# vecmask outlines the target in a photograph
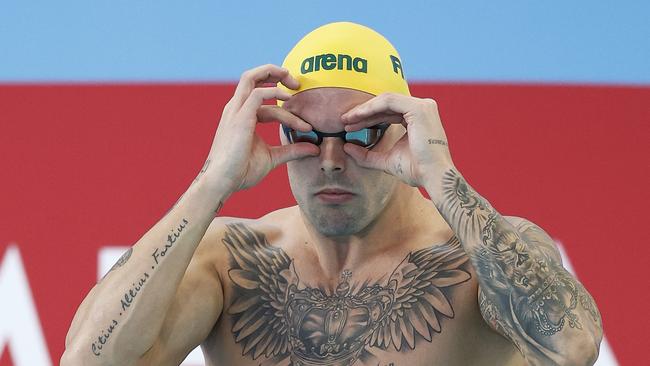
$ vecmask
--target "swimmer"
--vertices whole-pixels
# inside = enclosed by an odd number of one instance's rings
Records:
[[[562,365],[593,365],[598,355],[603,325],[594,300],[578,280],[564,269],[557,247],[543,229],[526,219],[501,214],[468,183],[452,159],[436,101],[411,96],[400,55],[382,35],[359,24],[340,22],[322,26],[302,38],[288,54],[282,66],[266,65],[244,72],[230,101],[225,106],[207,159],[198,176],[168,213],[128,250],[84,299],[71,323],[61,365],[179,365],[192,349],[200,345],[207,365],[287,365],[373,366]],[[273,168],[285,163],[296,206],[279,209],[255,220],[220,216],[218,212],[231,194],[258,184]],[[257,123],[278,122],[281,146],[269,146],[255,132]],[[277,105],[263,104],[265,100],[277,100]]]

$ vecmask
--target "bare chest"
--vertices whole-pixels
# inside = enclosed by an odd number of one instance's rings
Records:
[[[364,279],[354,278],[351,270],[344,270],[337,285],[321,285],[311,276],[302,279],[293,259],[281,249],[268,245],[263,237],[242,228],[224,240],[231,256],[231,266],[223,273],[225,296],[223,313],[213,332],[203,345],[210,365],[230,365],[398,365],[465,364],[498,336],[488,330],[479,313],[477,305],[477,284],[466,254],[455,237],[445,244],[409,252],[392,266]]]

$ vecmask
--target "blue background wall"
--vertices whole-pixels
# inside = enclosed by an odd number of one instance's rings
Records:
[[[368,25],[386,35],[400,51],[409,80],[454,81],[650,84],[650,1],[521,1],[310,1],[244,2],[204,1],[29,1],[13,0],[0,2],[0,82],[53,81],[235,81],[243,70],[266,62],[279,63],[298,37],[319,25],[332,21],[349,20]]]

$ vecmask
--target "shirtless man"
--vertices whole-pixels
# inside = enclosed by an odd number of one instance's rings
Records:
[[[201,344],[207,365],[401,365],[592,365],[597,358],[603,327],[594,301],[581,284],[565,270],[552,240],[540,227],[522,218],[502,216],[465,181],[452,160],[435,100],[410,97],[398,55],[388,41],[370,29],[351,23],[335,23],[319,28],[302,39],[286,59],[283,68],[269,64],[245,72],[224,111],[204,167],[189,188],[169,212],[122,256],[110,272],[92,289],[78,309],[68,334],[61,365],[179,365],[192,349]],[[291,189],[299,205],[275,211],[256,220],[213,216],[233,192],[255,185],[273,168],[287,162]],[[280,121],[282,146],[268,146],[254,133],[257,122]],[[277,99],[282,106],[262,105],[268,99]],[[432,199],[423,198],[417,187],[423,187]]]

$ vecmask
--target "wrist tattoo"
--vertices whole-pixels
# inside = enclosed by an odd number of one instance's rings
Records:
[[[204,164],[202,168],[197,176],[193,182],[194,183],[196,183],[200,178],[207,170],[210,165],[211,161],[211,159],[207,159]]]
[[[441,145],[448,146],[448,145],[447,141],[439,139],[428,139],[427,142],[428,144],[435,145]]]
[[[194,185],[207,170],[211,162],[211,159],[207,159],[202,168],[197,176],[193,181],[190,186]],[[174,204],[163,216],[163,217],[167,216],[170,212],[176,208],[184,196],[186,192],[184,192],[178,199]]]

